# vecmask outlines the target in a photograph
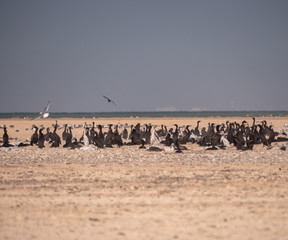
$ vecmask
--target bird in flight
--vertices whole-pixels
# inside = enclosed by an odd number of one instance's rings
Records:
[[[50,100],[44,109],[43,112],[40,112],[40,115],[32,119],[33,120],[40,119],[38,118],[44,117],[42,118],[47,118],[49,115],[48,111],[50,106]]]
[[[107,101],[110,103],[113,103],[115,106],[116,104],[114,101],[107,97],[103,95],[104,98],[108,100]]]

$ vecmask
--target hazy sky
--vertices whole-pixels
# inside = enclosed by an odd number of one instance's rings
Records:
[[[40,112],[51,99],[50,112],[150,111],[159,110],[190,110],[194,109],[219,110],[288,110],[288,1],[242,0],[176,0],[130,0],[75,1],[69,0],[24,0],[0,0],[0,81],[1,85],[0,104],[0,112]],[[116,102],[116,106],[107,103],[101,95],[107,95]]]

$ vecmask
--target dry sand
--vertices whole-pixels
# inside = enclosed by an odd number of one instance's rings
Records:
[[[0,152],[0,239],[207,239],[288,239],[288,152],[277,149],[268,150],[258,144],[253,151],[240,152],[234,149],[214,151],[205,151],[203,147],[188,143],[188,150],[182,154],[170,153],[153,153],[141,150],[136,146],[90,151],[45,148],[29,147],[17,152]],[[191,124],[194,128],[197,120],[193,118],[157,119],[59,119],[59,123],[90,123],[94,120],[97,124],[118,123],[139,123],[166,124],[170,126],[174,123],[183,124]],[[8,129],[9,137],[18,137],[22,141],[32,135],[31,124],[50,126],[54,122],[53,118],[35,121],[19,119],[1,119],[0,124],[15,125]],[[271,120],[276,131],[288,122],[288,118],[271,118],[264,119]],[[201,126],[206,127],[208,122],[226,122],[227,118],[202,118]],[[246,118],[229,118],[229,120],[240,122]],[[82,130],[74,131],[78,138]],[[246,119],[251,123],[251,118]]]

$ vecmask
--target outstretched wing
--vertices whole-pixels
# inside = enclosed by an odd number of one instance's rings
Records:
[[[41,118],[43,115],[44,114],[41,114],[38,116],[31,119],[34,120]]]
[[[115,105],[117,104],[112,100],[110,98],[110,102],[114,104]]]
[[[47,111],[48,112],[50,105],[50,100],[44,109],[43,112],[44,115]]]
[[[50,100],[44,109],[43,112],[41,112],[39,116],[32,118],[32,120],[35,120],[40,118],[44,116],[43,115],[47,113],[49,109],[50,105]]]
[[[115,106],[116,104],[114,101],[107,97],[103,95],[104,98],[108,100],[109,104],[110,102],[113,103]]]
[[[110,99],[107,97],[103,95],[104,98],[108,100],[109,103]]]

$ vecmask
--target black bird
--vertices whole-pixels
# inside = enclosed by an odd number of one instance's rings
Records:
[[[174,142],[175,141],[178,139],[179,133],[179,129],[177,124],[174,124],[175,128],[175,131],[172,136]]]
[[[112,143],[115,144],[119,145],[118,146],[118,147],[123,146],[123,142],[120,135],[118,131],[118,125],[116,125],[115,128],[115,130],[113,134],[114,134]]]
[[[66,142],[67,137],[68,133],[68,129],[67,128],[68,124],[65,124],[64,126],[64,130],[62,134],[62,140]]]
[[[30,144],[33,146],[34,143],[36,145],[38,142],[38,127],[34,125],[33,126],[33,130],[36,131],[32,134]]]
[[[5,125],[3,129],[4,129],[3,139],[3,143],[2,147],[10,147],[13,145],[9,144],[9,138],[6,127]]]
[[[199,127],[199,123],[202,121],[198,120],[197,122],[197,126],[195,127],[194,134],[198,136],[200,136]]]
[[[38,146],[40,148],[46,147],[44,146],[45,138],[45,137],[43,133],[41,132],[45,129],[43,128],[42,127],[39,131]]]
[[[44,138],[45,140],[46,141],[50,143],[52,143],[53,139],[53,135],[50,131],[50,130],[49,126],[46,130],[47,131]]]
[[[145,142],[142,138],[141,141],[142,145],[138,148],[141,149],[146,149],[145,144]]]
[[[95,127],[95,122],[92,123],[92,128],[90,129],[89,142],[91,144],[92,144],[96,134]]]
[[[112,100],[109,98],[103,95],[104,98],[107,99],[108,103],[113,103],[115,105],[117,104]]]
[[[102,129],[102,127],[103,126],[99,125],[97,126],[99,130],[99,134],[97,134],[96,130],[95,132],[95,136],[93,140],[94,144],[95,145],[100,148],[104,148],[104,135]]]
[[[64,145],[63,146],[64,148],[69,147],[73,146],[72,145],[72,129],[71,131],[72,127],[70,125],[69,127],[69,132],[67,132],[66,141]]]
[[[124,129],[121,134],[121,136],[123,139],[127,139],[128,137],[128,131],[126,127],[124,127]]]
[[[107,125],[109,126],[109,129],[107,135],[105,137],[104,142],[106,147],[108,147],[112,148],[113,141],[114,139],[114,135],[112,129],[112,124]]]
[[[158,152],[163,151],[163,149],[159,147],[155,146],[150,146],[148,150],[147,148],[147,151]]]
[[[164,125],[161,125],[161,129],[156,131],[159,137],[163,137],[166,136],[167,132],[165,132],[164,127]]]
[[[171,146],[173,142],[173,138],[172,140],[170,133],[168,133],[165,138],[165,140],[160,143],[163,144],[166,146]]]
[[[186,129],[184,136],[182,136],[179,140],[181,144],[186,144],[189,140],[191,133],[191,131],[189,129],[189,124],[188,126],[187,124]]]
[[[52,134],[52,139],[53,141],[51,147],[59,147],[61,143],[61,140],[58,134],[56,133],[58,126],[57,120],[56,119],[56,124],[54,126],[54,130]]]
[[[182,151],[179,144],[179,139],[176,139],[175,144],[174,142],[174,147],[176,151],[174,152],[178,153],[182,153]]]

